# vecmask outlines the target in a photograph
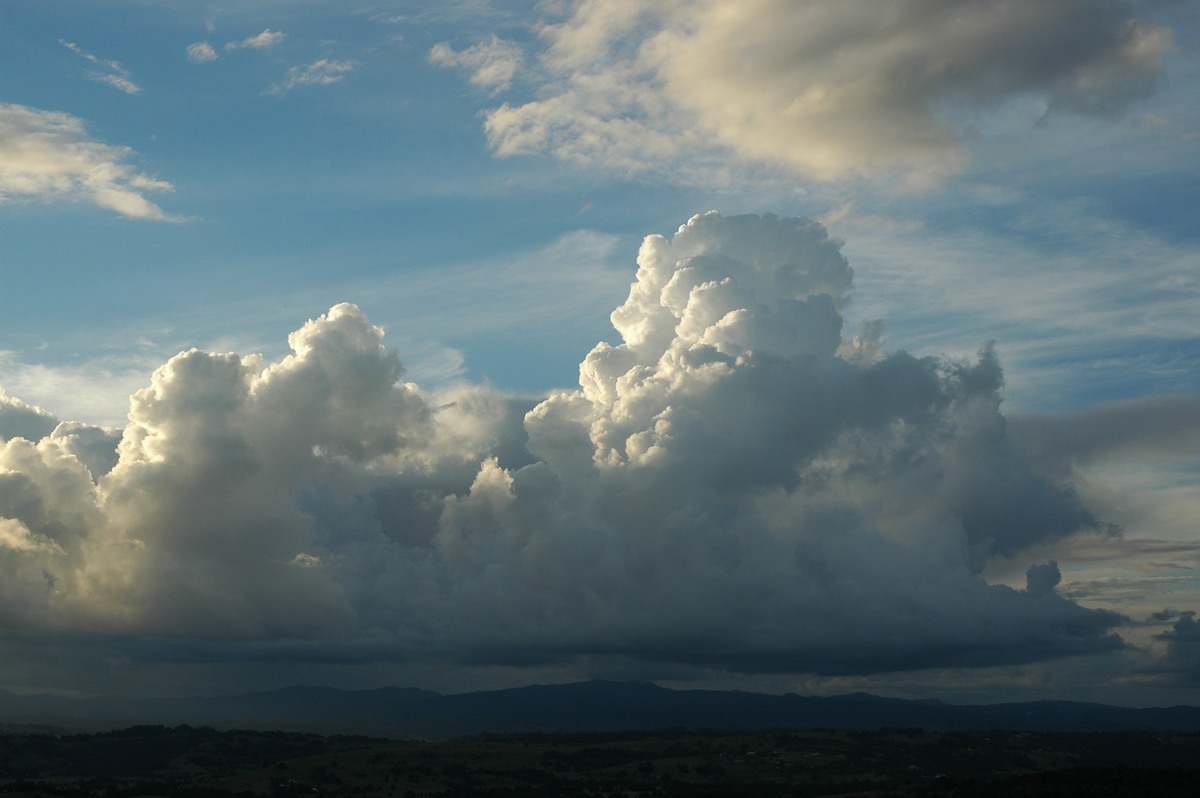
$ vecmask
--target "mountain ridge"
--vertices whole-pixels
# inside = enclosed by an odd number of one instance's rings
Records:
[[[791,728],[867,729],[889,727],[948,731],[999,728],[1033,731],[1200,731],[1200,707],[1129,708],[1095,703],[1052,700],[957,706],[932,699],[910,700],[856,693],[826,697],[713,690],[673,690],[651,682],[591,681],[447,694],[413,688],[389,687],[359,690],[297,685],[270,691],[208,697],[126,699],[22,695],[0,690],[0,723],[34,724],[93,731],[132,725],[205,725],[220,728],[268,729],[442,739],[486,733],[596,732],[674,728],[744,729]]]

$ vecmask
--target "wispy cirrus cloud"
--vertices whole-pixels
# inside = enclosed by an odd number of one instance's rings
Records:
[[[202,41],[191,44],[187,46],[186,51],[187,59],[193,63],[204,63],[213,61],[217,59],[218,55],[214,47],[208,41]]]
[[[267,28],[260,33],[241,40],[228,42],[225,46],[225,51],[231,51],[239,49],[253,49],[264,50],[272,48],[284,40],[288,34],[278,31],[273,31]]]
[[[1014,190],[1012,198],[976,204],[972,211],[987,221],[977,225],[943,224],[950,211],[943,205],[924,215],[925,225],[904,226],[914,216],[894,207],[895,217],[852,216],[830,224],[842,236],[860,268],[855,317],[886,318],[892,343],[917,351],[966,351],[958,348],[995,338],[1011,371],[1010,398],[1028,409],[1062,407],[1075,391],[1089,402],[1132,396],[1149,388],[1160,393],[1194,391],[1196,326],[1193,321],[1195,303],[1200,300],[1200,248],[1194,242],[1173,240],[1084,203],[1050,200]]]
[[[469,83],[495,93],[509,88],[515,75],[524,62],[524,52],[516,43],[504,40],[492,35],[489,41],[484,41],[457,52],[446,42],[438,43],[430,50],[429,59],[432,64],[451,67],[464,67],[470,70]]]
[[[172,190],[171,184],[140,172],[128,162],[134,152],[129,148],[106,144],[90,137],[82,120],[67,113],[49,111],[16,104],[0,104],[0,202],[26,199],[51,200],[63,199],[90,203],[132,218],[164,220],[179,220],[146,198],[145,193]]]
[[[341,61],[322,58],[307,65],[291,67],[287,72],[283,81],[270,87],[268,93],[279,94],[304,86],[327,85],[340,81],[357,67],[357,62],[351,61]]]
[[[230,41],[225,44],[223,49],[226,53],[242,49],[267,50],[276,46],[287,37],[286,33],[265,28],[261,33],[238,40]],[[219,54],[216,48],[208,41],[201,41],[190,44],[186,48],[187,59],[193,63],[207,63],[218,59]],[[213,27],[210,21],[210,32]]]
[[[59,39],[62,45],[99,67],[99,71],[90,71],[86,73],[87,77],[92,80],[103,83],[128,94],[137,94],[141,93],[141,88],[131,80],[131,73],[127,70],[117,61],[102,59],[80,48],[77,44]]]

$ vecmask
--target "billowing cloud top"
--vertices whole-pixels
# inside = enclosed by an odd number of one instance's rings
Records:
[[[1113,0],[919,0],[812,2],[791,0],[585,0],[572,4],[566,20],[539,29],[547,45],[539,67],[524,76],[539,87],[537,98],[488,110],[485,129],[498,154],[543,153],[627,171],[660,170],[700,151],[719,151],[752,162],[786,166],[805,176],[827,179],[847,174],[897,171],[929,179],[960,169],[965,159],[963,132],[948,113],[993,110],[1016,98],[1031,97],[1048,111],[1107,115],[1151,91],[1172,40],[1169,31],[1138,16],[1138,4]],[[475,67],[484,62],[471,49],[454,60],[444,49],[434,53],[436,63]],[[473,83],[501,85],[474,73]]]
[[[293,354],[264,368],[258,357],[188,351],[168,361],[133,398],[123,433],[54,422],[43,412],[4,398],[0,411],[0,622],[5,629],[257,641],[307,639],[314,653],[369,638],[371,656],[512,664],[609,658],[635,663],[647,675],[669,662],[754,672],[801,671],[841,673],[1029,661],[1120,647],[1115,613],[1085,609],[1058,595],[1055,564],[1032,566],[1025,591],[985,582],[981,569],[992,556],[1015,557],[1035,543],[1101,528],[1070,490],[1036,475],[1008,444],[1000,408],[1001,369],[988,349],[971,364],[881,353],[876,340],[843,340],[841,314],[853,276],[838,244],[811,220],[697,215],[673,236],[646,238],[628,299],[611,315],[621,342],[597,344],[580,366],[580,385],[531,406],[478,387],[433,396],[402,380],[402,363],[356,306],[340,304],[290,337]],[[118,461],[97,455],[117,444]]]

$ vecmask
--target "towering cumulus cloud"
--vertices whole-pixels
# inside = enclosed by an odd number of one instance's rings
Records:
[[[290,336],[293,355],[264,368],[258,358],[190,351],[171,359],[133,399],[115,465],[100,456],[109,431],[55,422],[47,413],[0,396],[0,526],[0,619],[6,629],[238,641],[241,646],[289,639],[316,656],[426,658],[477,664],[621,661],[650,677],[669,663],[753,672],[859,673],[931,666],[1024,662],[1120,647],[1114,613],[1084,609],[1056,593],[1058,566],[1031,562],[1026,590],[987,583],[980,574],[991,557],[1019,558],[1031,544],[1103,528],[1067,487],[1039,476],[1010,448],[999,408],[1002,374],[990,349],[968,364],[882,352],[870,335],[846,340],[841,321],[853,275],[836,242],[814,221],[709,213],[689,220],[672,238],[647,237],[628,298],[611,316],[621,342],[599,344],[583,359],[579,389],[556,392],[534,407],[477,387],[435,397],[403,381],[400,360],[356,306],[339,305]]]

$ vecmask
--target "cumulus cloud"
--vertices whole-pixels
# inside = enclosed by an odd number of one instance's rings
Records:
[[[69,114],[43,110],[21,105],[0,103],[0,202],[24,199],[67,199],[88,202],[133,218],[168,220],[175,219],[143,196],[146,192],[172,190],[171,184],[140,173],[126,162],[132,154],[132,149],[105,144],[89,137],[83,121]]]
[[[308,65],[291,67],[286,73],[284,82],[273,85],[269,91],[274,94],[282,93],[301,86],[322,85],[327,85],[340,81],[357,66],[356,62],[350,61],[340,61],[329,59],[320,59]]]
[[[104,475],[114,467],[117,461],[117,446],[120,440],[119,430],[77,422],[60,422],[54,415],[39,407],[29,405],[16,398],[9,396],[0,388],[0,441],[16,438],[37,441],[45,439],[54,441],[57,446],[87,467],[96,478]]]
[[[167,640],[179,637],[285,649],[325,660],[379,658],[517,666],[618,660],[646,675],[683,664],[746,672],[865,673],[938,666],[987,666],[1114,650],[1122,615],[1084,608],[1060,594],[1057,563],[1030,564],[1025,591],[986,582],[982,568],[994,557],[1016,558],[1035,545],[1103,528],[1067,485],[1037,475],[1009,443],[999,405],[1003,373],[989,348],[968,362],[885,353],[876,345],[847,348],[841,325],[853,274],[837,243],[814,221],[708,213],[689,220],[672,237],[648,236],[627,298],[611,315],[620,341],[599,344],[581,361],[579,387],[527,402],[475,385],[433,395],[404,380],[400,358],[356,306],[341,304],[289,336],[292,355],[268,365],[255,356],[187,351],[169,360],[133,398],[121,436],[84,425],[55,425],[38,410],[7,400],[15,435],[0,446],[0,627],[30,635],[49,630]],[[101,456],[115,442],[116,462]]]
[[[19,437],[38,440],[49,434],[58,425],[58,420],[50,413],[40,407],[32,406],[14,397],[9,396],[0,387],[0,439]]]
[[[493,34],[490,41],[482,42],[457,52],[447,42],[440,43],[431,48],[429,55],[430,62],[437,65],[452,67],[464,67],[471,71],[469,82],[473,85],[489,90],[493,93],[509,88],[513,78],[522,65],[524,58],[523,50],[516,43],[500,39]]]
[[[797,174],[826,180],[853,173],[898,172],[928,181],[963,168],[967,154],[963,119],[995,109],[1012,99],[1034,97],[1051,113],[1111,114],[1152,91],[1172,38],[1168,30],[1139,16],[1136,3],[1082,0],[895,0],[882,11],[874,0],[829,3],[789,0],[749,0],[732,5],[720,0],[582,0],[570,5],[565,21],[542,25],[541,88],[535,100],[503,104],[486,112],[486,134],[497,154],[550,153],[560,158],[629,171],[667,171],[699,153],[731,154],[744,162],[786,167]],[[450,57],[436,63],[463,65]]]
[[[286,38],[286,33],[271,30],[267,28],[258,34],[239,41],[228,42],[224,47],[228,51],[247,48],[263,50],[272,48]]]
[[[203,63],[212,61],[217,59],[218,55],[215,49],[210,43],[206,42],[197,42],[187,46],[186,51],[187,59],[193,63]]]
[[[101,59],[94,55],[85,51],[75,43],[59,40],[63,45],[72,51],[101,68],[99,71],[92,71],[87,73],[88,78],[111,86],[127,94],[137,94],[141,92],[141,88],[131,80],[131,73],[127,70],[117,61]]]

